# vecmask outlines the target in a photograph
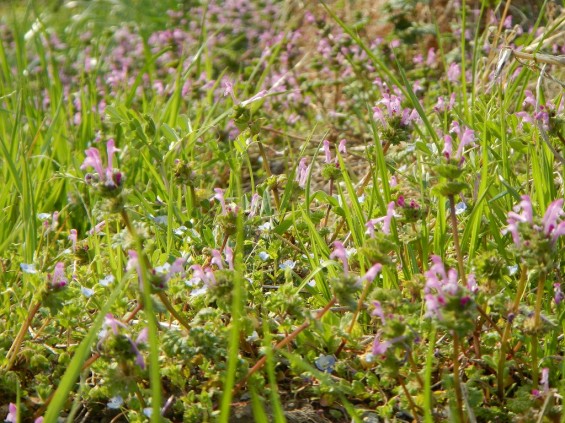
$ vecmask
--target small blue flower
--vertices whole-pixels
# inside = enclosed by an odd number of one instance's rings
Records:
[[[297,263],[291,260],[287,260],[285,261],[279,265],[279,268],[283,270],[288,269],[294,269],[294,268],[296,264]]]
[[[104,278],[99,280],[99,282],[102,286],[106,287],[110,285],[115,279],[113,275],[110,274],[110,275],[105,276]]]
[[[270,222],[266,222],[262,225],[258,226],[258,229],[262,231],[267,232],[271,230],[273,226]]]
[[[267,252],[263,251],[262,250],[259,254],[259,256],[261,259],[261,260],[265,261],[269,259],[270,257],[270,256]]]
[[[107,407],[111,409],[118,409],[122,406],[124,402],[123,398],[119,395],[112,397],[108,403],[107,402]]]
[[[94,290],[85,287],[81,287],[81,293],[87,298],[89,298],[94,295]]]
[[[336,361],[335,357],[332,355],[320,355],[314,362],[314,363],[318,369],[326,373],[331,373],[333,372]]]
[[[180,227],[176,229],[173,231],[175,235],[182,236],[188,228],[185,226],[180,226]]]
[[[168,217],[165,215],[154,216],[150,215],[150,218],[157,224],[166,226],[168,222]]]
[[[464,202],[460,202],[455,205],[455,214],[458,215],[462,214],[467,210],[467,206]]]
[[[34,264],[30,264],[22,263],[20,265],[21,269],[24,273],[33,274],[37,273],[37,271]]]

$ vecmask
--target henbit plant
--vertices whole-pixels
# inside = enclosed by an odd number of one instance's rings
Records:
[[[142,10],[125,1],[92,0],[86,3],[58,1],[55,9],[33,2],[19,3],[0,21],[0,175],[2,298],[6,319],[0,322],[0,391],[9,421],[80,419],[143,421],[232,421],[235,408],[249,405],[249,419],[283,422],[302,414],[321,421],[380,419],[466,422],[563,420],[563,310],[561,237],[563,230],[563,110],[561,45],[557,43],[564,20],[543,3],[536,21],[521,19],[518,7],[463,2],[457,12],[447,8],[439,15],[414,1],[390,2],[381,18],[389,21],[390,31],[380,32],[368,10],[349,10],[349,4],[295,6],[270,0],[143,4]]]

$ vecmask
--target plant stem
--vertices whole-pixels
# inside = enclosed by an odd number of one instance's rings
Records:
[[[455,249],[456,251],[459,270],[460,277],[463,285],[466,286],[467,282],[465,273],[463,257],[462,251],[460,246],[459,237],[457,226],[457,220],[455,208],[455,200],[453,195],[449,195],[448,197],[450,205],[450,215],[453,237]]]
[[[178,312],[176,310],[171,303],[168,298],[165,292],[161,291],[157,294],[165,307],[174,318],[186,329],[190,331],[190,325],[186,319]]]
[[[8,352],[6,357],[9,357],[9,361],[7,365],[6,370],[10,370],[15,362],[22,343],[29,328],[32,322],[34,317],[38,311],[41,305],[41,301],[37,301],[29,310],[26,318]]]
[[[526,287],[527,277],[527,270],[525,266],[522,266],[520,278],[515,299],[506,322],[503,334],[502,333],[500,352],[497,371],[497,376],[498,394],[500,401],[504,400],[505,393],[504,390],[505,386],[504,381],[504,371],[506,359],[506,354],[508,347],[508,340],[510,336],[512,321],[511,315],[515,314],[518,309],[520,302]]]
[[[328,222],[329,216],[331,209],[331,202],[328,206],[326,213],[325,218],[323,222],[322,227],[326,227]],[[332,179],[330,179],[329,196],[331,197],[333,193],[334,180]]]
[[[311,322],[310,320],[307,320],[298,327],[291,333],[274,346],[272,349],[273,352],[278,350],[290,343],[293,340],[303,331],[309,326]],[[238,383],[234,389],[233,394],[234,395],[245,385],[250,376],[262,368],[266,362],[267,356],[265,355],[258,360],[254,366],[250,369],[245,377]],[[323,309],[318,312],[314,318],[314,320],[320,320],[331,308],[337,301],[337,298],[334,296],[326,305]]]
[[[532,373],[533,389],[537,389],[539,384],[539,362],[538,358],[539,340],[538,334],[541,326],[541,311],[546,277],[546,273],[542,271],[539,277],[536,295],[536,300],[534,312],[534,333],[531,338],[532,346]]]
[[[259,141],[258,144],[260,152],[263,162],[265,171],[267,175],[267,177],[271,177],[272,173],[270,169],[268,158],[264,149],[263,143]],[[273,196],[276,207],[279,212],[280,210],[280,200],[278,190],[276,185],[275,184],[272,188]]]
[[[459,372],[459,350],[460,345],[459,336],[454,333],[453,338],[453,373],[455,389],[457,407],[458,419],[460,423],[465,423],[465,420],[463,410],[463,404],[461,382]]]
[[[159,360],[159,341],[157,327],[157,320],[154,313],[151,295],[151,284],[148,278],[148,272],[149,268],[148,261],[143,251],[142,240],[133,226],[126,211],[122,208],[121,215],[123,220],[131,236],[134,238],[138,255],[138,261],[140,269],[140,276],[142,284],[143,305],[148,326],[149,362],[150,388],[152,399],[152,407],[151,422],[156,423],[160,421],[160,411],[162,399]]]

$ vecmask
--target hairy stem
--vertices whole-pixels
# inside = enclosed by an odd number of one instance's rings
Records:
[[[506,354],[508,350],[508,341],[510,336],[513,318],[513,316],[517,311],[526,287],[527,277],[527,270],[524,265],[521,270],[521,273],[516,295],[507,320],[501,340],[500,352],[497,371],[497,375],[498,395],[500,400],[503,401],[505,394],[504,373],[506,358]]]
[[[537,389],[539,384],[539,362],[538,358],[539,340],[539,336],[538,334],[541,328],[541,312],[546,276],[545,272],[541,272],[538,282],[536,296],[536,300],[534,312],[534,334],[531,338],[532,346],[532,373],[533,389]]]

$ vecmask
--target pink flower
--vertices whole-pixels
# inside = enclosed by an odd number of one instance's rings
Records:
[[[115,335],[118,335],[120,327],[124,328],[128,327],[123,323],[118,320],[110,313],[109,313],[105,316],[104,321],[104,326],[105,328],[109,328],[113,331],[111,332]]]
[[[221,255],[219,251],[215,249],[213,249],[211,253],[213,258],[212,259],[210,263],[215,265],[221,270],[223,269],[223,265]]]
[[[561,288],[561,284],[559,283],[555,283],[553,284],[554,290],[554,300],[556,305],[559,305],[565,298],[565,296]]]
[[[76,246],[78,239],[77,229],[71,229],[69,233],[68,239],[71,241],[72,245],[72,250],[75,251],[76,251]]]
[[[330,259],[334,259],[336,258],[340,260],[342,262],[344,273],[347,277],[349,271],[347,253],[345,248],[343,244],[339,241],[336,241],[332,244],[334,245],[334,249],[332,253],[329,255]]]
[[[226,246],[224,250],[224,253],[227,264],[228,262],[228,267],[230,270],[234,270],[234,256],[232,248],[231,248],[228,246]]]
[[[557,199],[550,204],[547,208],[542,221],[545,234],[549,236],[557,227],[557,221],[560,217],[564,215],[563,208],[564,199]]]
[[[374,228],[376,223],[382,223],[382,230],[385,235],[390,235],[392,218],[394,217],[394,212],[395,202],[391,201],[387,207],[387,215],[374,219],[369,220],[366,224],[367,229],[366,233],[373,239],[375,233]]]
[[[474,131],[468,128],[466,128],[460,138],[458,149],[456,154],[456,158],[461,159],[463,155],[463,152],[465,147],[474,143],[475,139]]]
[[[300,162],[296,173],[295,180],[301,188],[305,187],[310,170],[310,166],[306,165],[307,160],[306,158],[302,158]]]
[[[18,420],[18,413],[17,406],[13,403],[9,403],[8,410],[8,414],[5,419],[6,422],[16,423]]]
[[[541,373],[540,384],[541,384],[543,388],[543,392],[547,394],[549,391],[549,368],[545,367],[547,368],[543,368]]]
[[[214,190],[216,194],[212,197],[215,199],[220,203],[222,210],[222,214],[226,214],[227,211],[226,206],[224,195],[224,190],[220,188],[215,188]]]
[[[372,282],[381,271],[382,270],[382,266],[380,263],[376,263],[370,268],[369,269],[361,279],[363,280],[367,280],[368,282]]]
[[[94,169],[100,181],[105,185],[109,187],[113,187],[121,185],[122,175],[121,173],[114,170],[113,165],[113,158],[116,152],[121,151],[115,147],[115,143],[113,139],[107,141],[107,158],[108,166],[104,167],[99,150],[93,147],[89,148],[85,151],[86,157],[80,168],[83,170],[90,167]]]
[[[372,313],[373,316],[378,316],[380,319],[382,324],[385,325],[386,321],[384,313],[381,305],[379,301],[374,301],[373,304],[375,308]]]
[[[442,154],[448,159],[450,159],[452,155],[452,149],[453,147],[452,140],[451,136],[446,134],[445,136],[444,134],[444,147],[442,151]]]
[[[249,207],[249,212],[248,216],[251,217],[249,218],[254,217],[258,210],[259,206],[259,202],[261,198],[261,197],[258,193],[254,193],[251,200],[251,203]]]
[[[451,82],[457,82],[459,79],[461,75],[461,70],[460,65],[454,62],[452,63],[451,63],[448,69],[447,74],[448,80]]]
[[[323,143],[323,147],[325,154],[325,163],[328,164],[332,163],[332,157],[330,147],[330,143],[328,140],[324,140]]]
[[[373,356],[384,355],[388,349],[392,344],[390,341],[381,341],[380,337],[380,333],[377,333],[374,339],[372,348],[372,352]]]
[[[436,61],[436,55],[435,50],[434,48],[430,48],[428,51],[426,62],[426,65],[430,67],[434,65]]]
[[[50,282],[51,282],[51,286],[55,289],[63,288],[69,283],[68,279],[65,275],[65,266],[63,262],[58,262],[55,266]]]
[[[347,152],[346,147],[346,143],[347,143],[346,139],[342,139],[339,144],[338,148],[338,152],[339,152],[342,154],[346,154]]]

